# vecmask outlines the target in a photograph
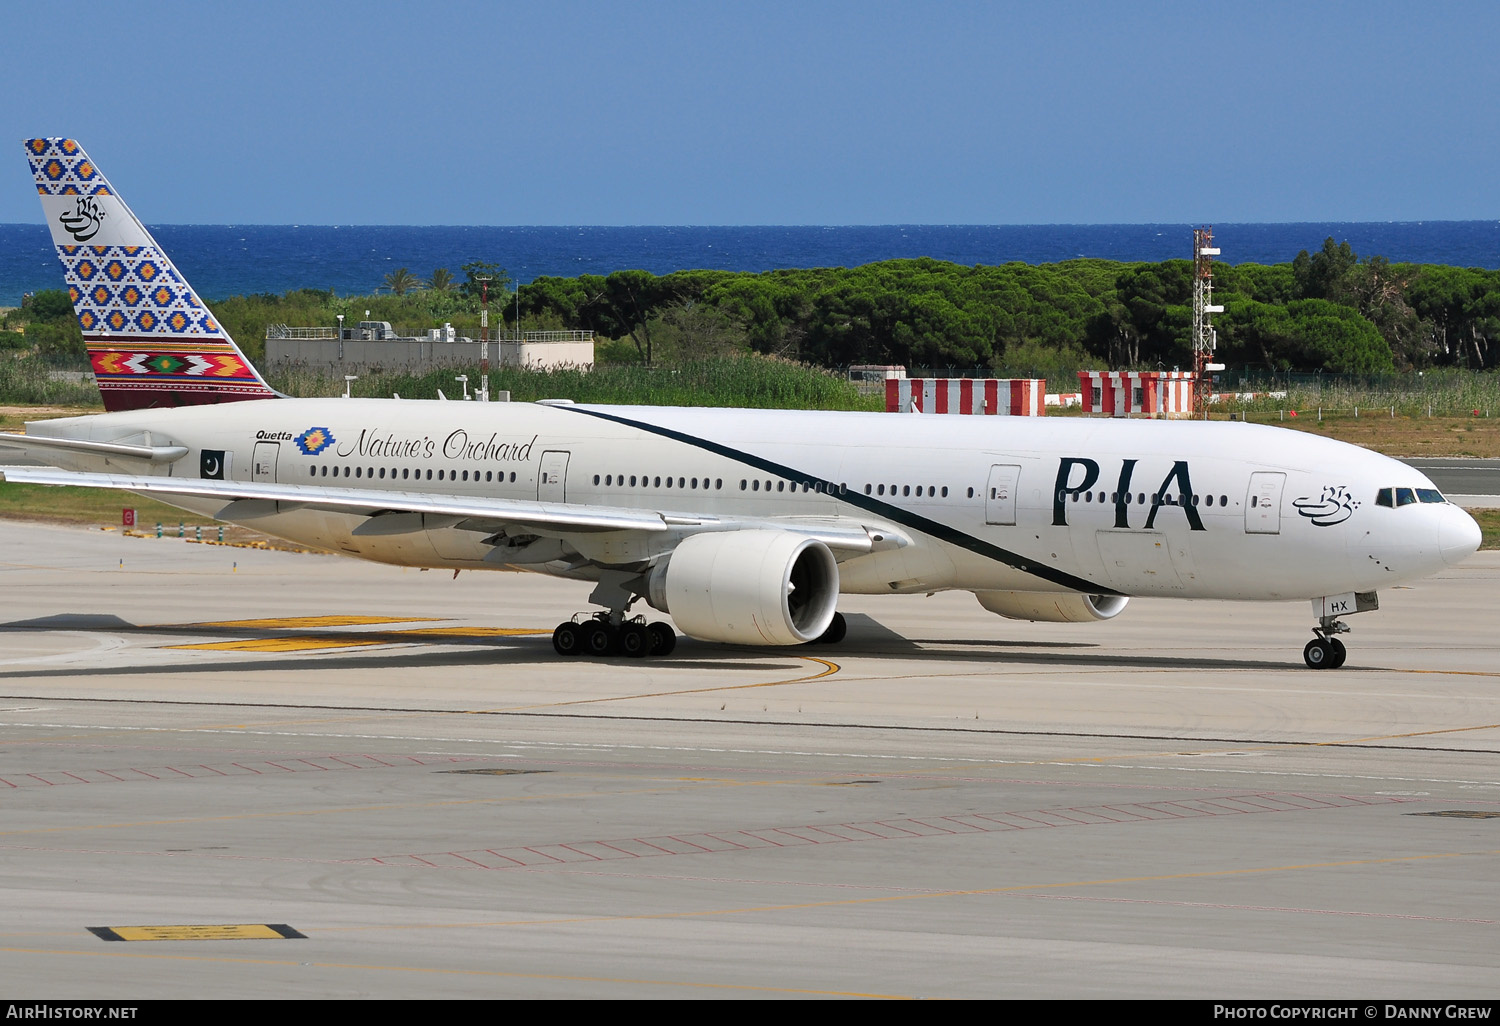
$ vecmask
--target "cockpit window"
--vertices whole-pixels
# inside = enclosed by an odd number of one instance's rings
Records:
[[[1425,488],[1382,488],[1377,491],[1376,505],[1392,508],[1417,503],[1447,503],[1446,499],[1437,489]]]

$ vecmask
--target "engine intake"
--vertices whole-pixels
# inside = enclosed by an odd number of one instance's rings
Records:
[[[1087,622],[1111,619],[1123,610],[1128,601],[1126,596],[1010,591],[982,591],[974,593],[985,609],[1007,618],[1041,622]]]
[[[837,564],[829,548],[822,542],[789,532],[770,530],[746,530],[692,535],[676,547],[666,562],[654,568],[647,579],[647,601],[655,608],[670,613],[680,631],[701,640],[754,645],[796,645],[817,639],[828,628],[835,613],[839,584]]]

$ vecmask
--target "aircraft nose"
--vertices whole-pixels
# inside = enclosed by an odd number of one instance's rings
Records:
[[[1451,566],[1457,564],[1477,550],[1482,542],[1482,532],[1474,518],[1461,508],[1451,506],[1445,508],[1438,535],[1440,553],[1444,563]]]

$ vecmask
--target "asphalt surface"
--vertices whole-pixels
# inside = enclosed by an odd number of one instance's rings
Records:
[[[1310,672],[1299,657],[1312,621],[1306,606],[1135,601],[1113,622],[1046,626],[996,619],[965,594],[845,601],[852,628],[843,645],[785,650],[736,649],[685,641],[664,661],[562,660],[550,650],[550,627],[582,605],[588,587],[521,575],[421,573],[338,559],[0,522],[0,977],[34,998],[891,996],[1145,998],[1493,998],[1500,978],[1500,640],[1492,624],[1500,554],[1487,553],[1422,583],[1381,593],[1382,610],[1354,617],[1345,668]]]

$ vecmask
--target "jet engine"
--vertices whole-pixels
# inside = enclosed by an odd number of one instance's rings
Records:
[[[980,591],[975,593],[981,605],[986,609],[1006,618],[1041,622],[1085,622],[1111,619],[1122,611],[1128,601],[1126,596],[1009,591]]]
[[[665,562],[654,567],[647,579],[647,601],[654,607],[670,614],[680,631],[701,640],[754,645],[796,645],[817,639],[829,627],[835,613],[839,584],[837,563],[825,543],[789,532],[772,530],[742,530],[692,535],[676,547]]]

